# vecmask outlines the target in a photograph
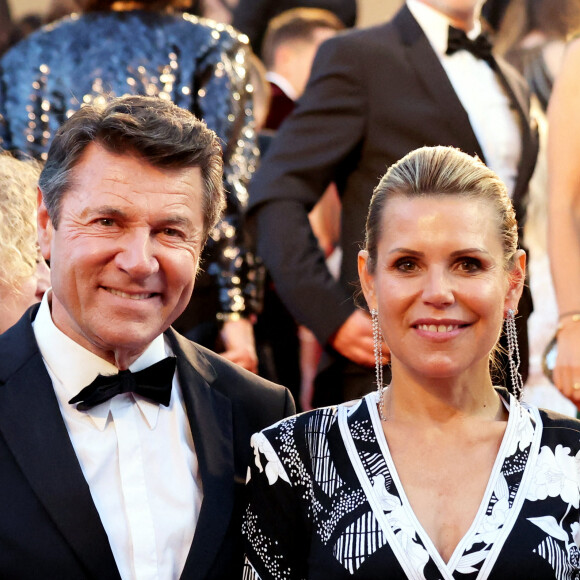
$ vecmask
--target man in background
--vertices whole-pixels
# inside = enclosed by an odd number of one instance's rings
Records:
[[[266,78],[270,84],[270,108],[259,139],[263,155],[283,121],[291,114],[306,86],[317,50],[321,43],[345,28],[339,18],[331,12],[323,9],[302,7],[288,10],[272,19],[267,28],[262,49],[263,60],[266,70]],[[299,328],[294,319],[280,300],[269,277],[267,276],[263,312],[259,315],[255,329],[257,346],[260,356],[262,374],[288,387],[303,410],[311,407],[312,385],[320,353],[320,347],[314,335],[304,326]],[[331,184],[309,216],[313,230],[322,249],[327,257],[337,250],[340,222],[340,203],[335,186]]]
[[[316,52],[321,43],[345,28],[339,18],[329,11],[315,8],[293,8],[273,18],[268,25],[262,47],[262,59],[267,71],[266,75],[271,87],[271,98],[270,111],[265,124],[265,129],[277,130],[282,122],[294,109],[295,103],[305,90]]]

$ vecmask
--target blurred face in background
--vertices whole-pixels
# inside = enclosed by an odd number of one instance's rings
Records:
[[[50,286],[50,270],[39,250],[38,255],[36,269],[32,275],[21,282],[17,288],[0,286],[0,333],[2,333],[16,323],[28,308],[41,300],[44,293]]]

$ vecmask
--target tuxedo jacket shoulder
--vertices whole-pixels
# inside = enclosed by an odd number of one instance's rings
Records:
[[[8,579],[58,578],[64,580],[120,578],[109,543],[67,432],[50,379],[36,343],[31,323],[38,309],[33,306],[16,325],[0,336],[0,493],[4,499],[0,515],[0,577]],[[294,412],[294,404],[287,390],[243,371],[218,356],[190,342],[170,329],[167,335],[176,356],[181,387],[196,450],[204,494],[195,534],[182,576],[186,579],[222,579],[240,577],[242,564],[241,517],[245,502],[244,481],[250,455],[249,439],[252,433]]]

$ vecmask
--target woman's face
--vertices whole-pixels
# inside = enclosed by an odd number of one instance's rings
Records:
[[[436,378],[450,378],[478,368],[487,372],[489,355],[499,336],[504,316],[509,308],[516,309],[524,279],[525,254],[519,253],[513,271],[509,274],[505,271],[502,243],[493,206],[490,202],[447,196],[409,199],[400,195],[388,201],[381,216],[382,234],[378,243],[376,268],[372,275],[367,270],[367,255],[364,251],[359,254],[359,272],[365,297],[370,308],[378,308],[381,329],[391,353],[394,371],[398,363],[415,375]]]

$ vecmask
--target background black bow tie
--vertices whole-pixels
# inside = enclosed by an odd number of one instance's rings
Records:
[[[483,33],[473,40],[468,37],[464,31],[451,26],[449,26],[448,35],[448,45],[446,54],[451,55],[460,50],[466,50],[473,54],[475,57],[486,61],[491,65],[495,65],[495,60],[492,53],[492,46],[487,37]]]
[[[132,392],[168,407],[170,400],[172,383],[176,365],[176,357],[169,357],[133,374],[130,370],[124,370],[115,375],[100,375],[89,385],[83,389],[68,402],[72,404],[78,403],[77,409],[83,411],[87,410],[106,401],[119,394]]]

